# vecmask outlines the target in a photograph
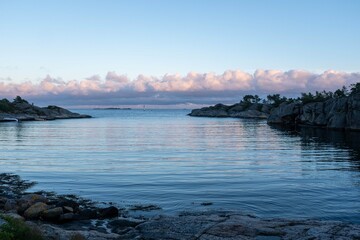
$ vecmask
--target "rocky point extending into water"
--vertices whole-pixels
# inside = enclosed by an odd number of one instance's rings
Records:
[[[302,93],[302,98],[292,99],[288,99],[277,94],[267,96],[267,100],[263,100],[264,103],[260,103],[261,99],[256,95],[246,95],[243,100],[239,103],[229,106],[223,104],[191,110],[190,116],[201,117],[227,117],[248,118],[267,119],[268,124],[275,124],[287,126],[303,126],[332,129],[349,130],[360,130],[360,83],[352,84],[351,92],[347,92],[345,87],[334,92],[317,92],[314,95],[310,93]]]
[[[140,239],[171,239],[178,240],[183,239],[216,240],[251,239],[275,240],[286,239],[360,239],[360,225],[356,224],[334,221],[325,221],[309,219],[279,219],[259,218],[253,215],[241,212],[225,211],[183,212],[177,215],[169,216],[155,214],[149,217],[140,216],[131,217],[128,211],[151,210],[155,208],[146,206],[126,209],[110,205],[100,207],[94,202],[71,195],[58,195],[44,191],[32,193],[25,190],[31,187],[34,183],[22,180],[19,176],[10,174],[0,174],[0,237],[4,228],[8,224],[9,218],[16,219],[30,228],[34,229],[42,235],[41,239],[60,240],[72,240]]]
[[[20,97],[16,97],[12,103],[6,99],[0,100],[0,122],[9,121],[33,121],[52,120],[61,119],[84,118],[91,118],[91,116],[82,114],[75,113],[63,108],[56,106],[41,107],[35,106]]]
[[[192,110],[189,116],[202,117],[225,117],[244,118],[248,118],[267,119],[268,118],[273,107],[271,104],[253,103],[245,102],[241,102],[236,104],[228,106],[220,103],[214,106],[206,107],[200,109],[196,109]]]

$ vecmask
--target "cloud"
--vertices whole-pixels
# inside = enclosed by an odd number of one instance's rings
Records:
[[[29,81],[21,83],[13,83],[13,79],[0,78],[0,95],[11,98],[18,95],[32,100],[51,103],[56,102],[62,105],[109,105],[114,104],[118,105],[131,104],[187,104],[191,103],[208,104],[219,102],[237,102],[245,94],[256,94],[263,95],[271,93],[280,93],[286,95],[318,90],[334,90],[360,81],[360,73],[349,73],[329,70],[319,74],[301,70],[280,71],[276,70],[261,70],[256,70],[253,74],[238,70],[228,70],[221,74],[190,72],[184,76],[177,74],[169,74],[159,77],[140,75],[134,79],[130,79],[125,75],[110,71],[103,78],[99,75],[94,75],[83,79],[66,81],[60,78],[54,78],[48,75],[38,83],[33,83]]]

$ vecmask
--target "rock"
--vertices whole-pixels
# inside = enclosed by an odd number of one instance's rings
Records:
[[[244,110],[246,111],[231,113],[229,115],[230,117],[245,118],[252,118],[263,119],[267,119],[269,115],[269,114],[256,110]]]
[[[118,219],[110,222],[109,225],[111,229],[113,232],[121,234],[122,233],[129,228],[134,228],[140,224],[144,222],[142,221],[133,221],[126,219]]]
[[[28,208],[24,213],[24,217],[27,219],[34,219],[38,218],[41,214],[43,212],[49,208],[50,207],[46,204],[41,202],[38,202]]]
[[[204,117],[225,117],[244,118],[267,119],[269,115],[270,111],[273,107],[269,104],[251,103],[246,103],[242,102],[229,106],[221,104],[218,104],[214,106],[206,107],[200,109],[196,109],[192,110],[189,116]]]
[[[7,200],[4,206],[4,210],[7,211],[15,210],[16,211],[18,207],[17,202],[16,200],[12,199],[7,199]]]
[[[60,214],[59,221],[62,222],[68,222],[74,220],[74,216],[76,216],[72,213],[66,213],[61,215]]]
[[[76,216],[77,220],[81,220],[94,219],[98,218],[98,214],[97,210],[90,209],[86,209],[81,211],[80,211],[78,215]]]
[[[63,208],[59,207],[54,207],[56,208],[49,209],[42,212],[41,216],[44,220],[51,221],[58,220],[61,214],[62,216],[63,212]]]
[[[323,102],[313,102],[305,104],[298,103],[282,104],[273,110],[268,118],[268,124],[295,125],[317,127],[332,129],[351,130],[360,130],[360,94],[354,94],[347,97],[343,97],[335,99],[330,99]]]
[[[19,203],[21,204],[25,203],[29,205],[33,205],[33,204],[38,202],[47,203],[48,201],[49,200],[45,197],[41,195],[37,194],[28,194],[23,196],[19,199]]]
[[[74,209],[73,208],[68,206],[64,206],[63,209],[65,213],[73,213],[74,211]]]
[[[190,116],[205,117],[228,117],[228,112],[226,111],[230,108],[228,106],[221,104],[216,104],[218,105],[203,108],[199,109],[195,109],[189,114]]]
[[[71,200],[65,199],[67,200],[62,200],[56,203],[56,207],[63,207],[65,212],[71,209],[74,211],[72,212],[77,212],[79,209],[79,203],[75,202],[77,201]],[[67,209],[64,208],[66,207]]]
[[[92,116],[82,114],[74,113],[66,109],[60,107],[54,106],[50,106],[42,108],[29,103],[25,100],[18,96],[13,102],[5,101],[2,100],[2,104],[6,106],[7,111],[0,112],[0,122],[5,121],[10,118],[15,119],[22,121],[31,121],[52,120],[58,119],[81,118],[89,118]]]
[[[37,194],[29,194],[22,196],[18,201],[18,213],[23,214],[26,209],[27,209],[34,204],[40,202],[44,203],[48,202],[48,199],[45,197],[41,195]]]
[[[279,105],[280,106],[272,110],[267,120],[269,124],[281,124],[288,125],[295,124],[296,120],[300,113],[300,110],[302,105],[297,103],[292,103],[288,104],[284,103]]]
[[[99,210],[99,215],[100,219],[111,218],[118,217],[119,213],[119,212],[118,208],[117,208],[113,206],[109,206],[111,207],[104,208]]]
[[[326,113],[325,115],[324,108],[325,104],[322,102],[315,102],[313,103],[309,103],[305,105],[303,105],[302,112],[299,116],[298,119],[300,123],[305,125],[320,126],[326,126],[327,124]]]
[[[356,130],[360,130],[360,94],[356,94],[349,97],[348,102],[348,109],[346,119],[347,128],[349,129]]]
[[[25,220],[24,217],[21,216],[21,215],[14,213],[7,213],[3,215],[13,218],[14,219],[15,219],[23,221]]]
[[[124,239],[128,239],[130,240],[130,238],[123,238],[118,235],[119,234],[111,233],[103,233],[93,230],[68,230],[55,226],[48,224],[43,224],[38,227],[42,230],[41,231],[44,238],[44,239],[65,240],[73,239],[84,240],[82,239],[91,240],[107,240]]]

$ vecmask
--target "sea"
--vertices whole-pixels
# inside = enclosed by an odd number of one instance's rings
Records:
[[[298,219],[307,218],[342,221],[360,223],[360,133],[324,130],[311,128],[301,129],[282,129],[268,125],[265,120],[226,118],[202,118],[186,116],[191,110],[126,109],[78,109],[73,111],[94,116],[88,119],[74,119],[50,121],[0,123],[0,171],[19,175],[24,179],[38,182],[30,191],[53,191],[59,194],[73,194],[100,202],[110,202],[120,207],[127,207],[135,205],[155,205],[160,207],[162,214],[176,214],[183,211],[233,210],[266,218],[287,218]]]

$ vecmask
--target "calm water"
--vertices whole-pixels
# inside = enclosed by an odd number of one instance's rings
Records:
[[[20,175],[25,179],[37,181],[38,185],[33,190],[43,189],[63,193],[73,193],[99,201],[111,201],[120,205],[143,204],[156,204],[162,207],[165,213],[170,214],[183,210],[196,209],[236,209],[266,217],[310,217],[360,222],[360,182],[359,133],[345,134],[338,132],[329,132],[310,130],[298,134],[273,128],[267,125],[265,121],[233,119],[194,118],[186,116],[187,110],[81,110],[77,112],[92,114],[94,119],[48,121],[42,122],[0,123],[0,164],[1,172],[12,172]],[[202,202],[212,202],[212,206],[201,206]]]

